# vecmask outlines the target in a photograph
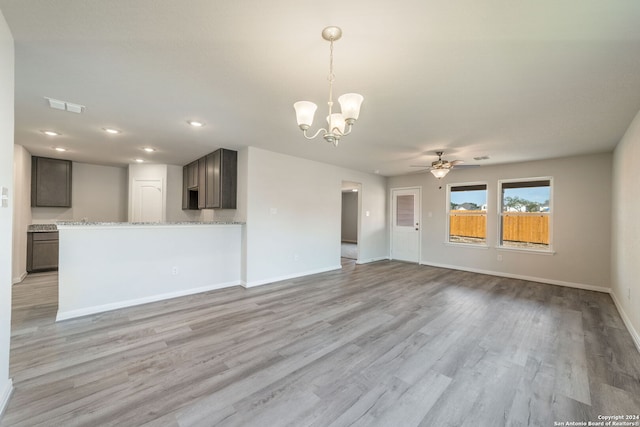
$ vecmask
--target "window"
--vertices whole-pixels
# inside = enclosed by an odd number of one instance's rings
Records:
[[[455,243],[477,245],[486,245],[487,203],[487,184],[453,184],[448,186],[448,219],[449,225],[448,230],[448,242]]]
[[[552,178],[533,178],[531,179],[499,181],[500,201],[500,234],[499,238],[500,246],[510,248],[551,251],[550,221],[552,212],[551,207],[551,200]]]
[[[398,195],[396,199],[396,226],[414,227],[414,195]]]

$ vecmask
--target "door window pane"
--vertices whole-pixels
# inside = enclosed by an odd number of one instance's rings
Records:
[[[412,227],[414,224],[414,195],[398,195],[396,198],[396,225],[401,226]]]

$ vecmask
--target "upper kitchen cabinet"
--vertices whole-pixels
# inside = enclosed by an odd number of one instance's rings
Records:
[[[224,149],[220,149],[206,156],[207,175],[206,202],[206,208],[232,209],[236,209],[237,177],[237,151]]]
[[[190,189],[198,189],[199,172],[198,167],[199,169],[199,162],[196,160],[184,167],[187,169],[187,182],[186,186]]]
[[[198,160],[198,192],[197,190],[198,196],[198,209],[204,209],[206,206],[205,194],[206,190],[206,159],[207,158],[203,157]]]
[[[183,209],[236,209],[237,175],[237,152],[232,150],[220,149],[185,166],[183,170]]]
[[[31,207],[71,207],[72,197],[72,162],[67,160],[54,159],[34,156],[32,159],[31,202]]]

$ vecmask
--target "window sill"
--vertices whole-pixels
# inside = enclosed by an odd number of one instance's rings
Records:
[[[532,249],[520,248],[501,246],[496,246],[496,249],[500,251],[507,251],[514,252],[527,253],[541,255],[554,255],[556,252],[551,249],[547,250],[540,250]]]
[[[444,245],[454,247],[474,248],[477,249],[485,249],[483,250],[489,249],[489,246],[485,244],[479,244],[459,243],[455,243],[446,241],[445,240]]]

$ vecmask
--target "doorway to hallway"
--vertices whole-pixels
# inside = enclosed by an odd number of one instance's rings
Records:
[[[341,230],[341,258],[357,260],[358,256],[359,227],[360,197],[362,184],[348,181],[342,181],[342,187]]]

